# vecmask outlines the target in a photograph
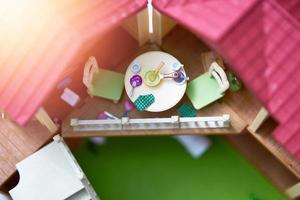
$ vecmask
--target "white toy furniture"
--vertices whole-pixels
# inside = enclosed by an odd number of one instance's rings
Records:
[[[164,62],[164,65],[160,72],[163,74],[174,72],[172,67],[174,63],[180,64],[180,62],[173,56],[167,53],[159,51],[150,51],[139,56],[133,60],[127,69],[124,80],[126,93],[133,103],[137,99],[139,95],[153,94],[155,98],[155,102],[146,109],[146,111],[155,112],[159,112],[167,110],[175,106],[181,99],[184,95],[186,90],[187,85],[186,82],[182,84],[178,84],[171,79],[166,79],[162,80],[158,86],[154,87],[150,87],[144,84],[135,88],[132,97],[130,94],[132,87],[130,84],[130,78],[137,73],[134,73],[130,68],[135,64],[140,65],[141,69],[138,74],[143,78],[146,72],[150,70],[154,70],[160,63],[160,62]]]
[[[79,131],[77,132],[86,131],[102,131],[123,130],[143,130],[172,129],[176,129],[183,128],[181,129],[198,128],[226,128],[230,126],[230,115],[226,114],[222,116],[206,117],[185,117],[173,116],[170,118],[151,118],[133,119],[126,117],[121,118],[123,119],[116,119],[94,120],[89,120],[71,119],[70,124],[74,132]]]
[[[17,164],[16,166],[20,176],[19,184],[9,192],[13,200],[66,200],[99,200],[94,190],[91,186],[87,178],[76,161],[69,149],[66,145],[61,137],[58,135],[54,137],[54,141],[49,144],[38,151]]]

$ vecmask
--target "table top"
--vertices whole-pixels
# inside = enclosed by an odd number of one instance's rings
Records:
[[[135,88],[132,96],[129,95],[132,88],[130,84],[130,78],[136,74],[130,70],[131,66],[136,63],[141,66],[141,70],[138,74],[144,79],[145,73],[150,70],[154,70],[159,64],[162,60],[165,64],[159,73],[165,74],[173,72],[172,67],[173,63],[181,63],[175,57],[167,53],[159,51],[151,51],[140,55],[133,60],[128,67],[125,76],[125,89],[128,96],[133,103],[137,99],[139,95],[153,94],[155,98],[155,102],[146,109],[146,111],[155,112],[159,112],[167,110],[173,107],[181,100],[185,93],[187,85],[186,82],[182,84],[178,84],[172,79],[165,79],[161,80],[160,84],[154,87],[150,87],[145,84],[143,79],[142,85]]]

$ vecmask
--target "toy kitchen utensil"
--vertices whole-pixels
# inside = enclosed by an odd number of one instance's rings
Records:
[[[189,78],[187,77],[185,72],[183,71],[179,71],[177,72],[178,76],[173,78],[173,79],[176,83],[181,84],[185,83]]]
[[[159,73],[153,81],[151,78],[151,74],[155,73],[154,72],[153,70],[151,71],[146,72],[144,79],[145,77],[145,84],[148,86],[153,87],[158,85],[162,79],[169,78],[175,78],[179,76],[179,73],[178,72],[174,72],[166,74],[161,74]]]
[[[154,71],[151,71],[150,76],[149,76],[151,81],[154,81],[157,77],[158,76],[161,69],[164,65],[165,63],[164,62],[160,62],[160,63]]]
[[[134,88],[140,86],[142,83],[142,79],[140,75],[135,75],[130,78],[130,83],[132,87],[130,92],[130,96],[133,96]]]

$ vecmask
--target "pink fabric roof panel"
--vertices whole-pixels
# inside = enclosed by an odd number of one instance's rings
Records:
[[[154,0],[156,7],[162,12],[172,17],[191,30],[211,46],[221,53],[228,62],[231,63],[233,69],[237,74],[262,102],[268,109],[274,117],[280,123],[274,134],[275,139],[286,147],[289,151],[295,155],[300,155],[300,77],[300,30],[299,15],[300,5],[299,1],[269,0],[262,1],[254,0],[245,1],[205,0],[186,1],[174,0]]]
[[[190,1],[186,0],[153,0],[153,3],[156,8],[163,13],[171,17],[195,33],[199,35],[202,39],[216,42],[220,39],[236,25],[242,16],[245,16],[248,10],[255,5],[258,0],[239,1],[233,0],[194,0]]]
[[[42,0],[38,1],[30,0],[13,0],[9,1],[2,1],[0,7],[0,41],[1,45],[0,52],[0,108],[4,109],[8,114],[20,124],[25,124],[36,111],[42,103],[56,83],[59,77],[62,73],[81,50],[86,42],[98,36],[128,16],[135,13],[145,6],[145,1],[117,0],[100,0],[96,1],[78,0]]]

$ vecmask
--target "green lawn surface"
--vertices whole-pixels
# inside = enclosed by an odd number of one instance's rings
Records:
[[[193,159],[181,145],[173,137],[138,137],[116,138],[109,138],[106,144],[99,146],[92,145],[88,140],[84,140],[79,148],[75,150],[74,155],[96,191],[102,200],[209,200],[276,200],[287,199],[237,151],[221,137],[209,137],[212,141],[212,145],[208,151],[201,157],[197,159]]]

